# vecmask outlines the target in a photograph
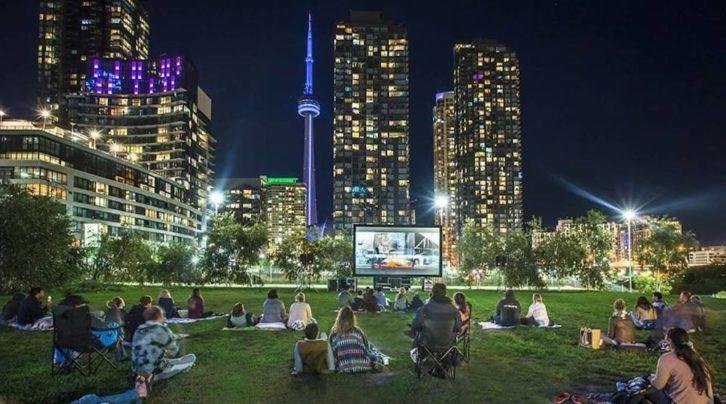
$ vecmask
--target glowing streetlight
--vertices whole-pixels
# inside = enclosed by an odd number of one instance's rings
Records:
[[[90,130],[88,135],[92,141],[91,143],[93,148],[96,148],[96,144],[99,138],[100,140],[101,136],[101,135],[99,131],[94,129],[95,130]]]
[[[629,290],[632,294],[632,279],[633,275],[632,260],[632,237],[631,222],[637,218],[637,212],[632,209],[628,208],[623,211],[622,214],[623,218],[627,221],[627,229],[628,235],[627,239],[628,255],[628,264],[629,286]]]
[[[137,162],[139,158],[137,154],[133,153],[130,153],[128,156],[128,160],[129,160],[133,162]]]
[[[449,203],[449,197],[444,194],[439,194],[434,196],[434,207],[438,210],[439,216],[439,225],[443,226],[444,222],[444,212],[447,208]]]
[[[215,212],[215,216],[216,216],[218,212],[219,206],[223,204],[225,198],[223,193],[219,191],[215,191],[211,192],[209,197],[210,203],[214,206]]]
[[[0,123],[1,123],[6,114],[4,110],[0,110]]]
[[[109,148],[109,149],[114,156],[115,157],[116,157],[118,152],[121,151],[121,145],[120,145],[117,143],[110,143]]]
[[[43,127],[42,127],[45,131],[46,127],[47,121],[51,116],[51,111],[47,109],[43,109],[39,111],[40,118],[41,117],[43,120]]]

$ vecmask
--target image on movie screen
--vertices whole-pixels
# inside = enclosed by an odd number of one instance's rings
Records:
[[[438,228],[406,227],[356,227],[355,236],[355,275],[386,276],[396,275],[415,276],[437,276],[440,272],[440,233]]]

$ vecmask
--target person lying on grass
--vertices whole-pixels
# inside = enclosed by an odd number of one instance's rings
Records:
[[[227,321],[227,328],[241,328],[254,326],[257,322],[255,316],[251,313],[247,313],[242,303],[237,302],[232,308]]]
[[[331,330],[331,334],[329,338],[335,361],[335,367],[339,373],[357,373],[368,372],[380,368],[377,355],[369,344],[367,339],[363,331],[357,327],[354,313],[350,307],[346,306],[339,310],[335,323]]]
[[[532,297],[533,303],[529,306],[527,314],[522,320],[522,325],[528,325],[538,327],[546,327],[552,325],[550,320],[548,314],[546,307],[543,302],[542,296],[536,292]]]
[[[679,328],[673,328],[668,331],[666,339],[671,351],[662,355],[658,360],[656,372],[651,378],[651,386],[661,391],[650,391],[648,397],[652,401],[656,403],[674,403],[705,404],[714,402],[713,383],[712,372],[709,366],[695,349],[686,330]]]
[[[164,311],[158,306],[151,306],[144,311],[143,316],[146,322],[139,326],[133,338],[132,353],[132,369],[136,376],[136,391],[142,399],[148,395],[149,387],[152,380],[164,380],[189,369],[194,365],[197,357],[193,354],[188,354],[178,358],[172,358],[179,353],[179,347],[177,343],[177,338],[164,323]]]
[[[321,374],[335,371],[335,361],[332,350],[325,334],[320,335],[317,323],[310,323],[304,329],[305,339],[296,342],[293,352],[293,357],[294,367],[291,374],[296,375],[302,373],[306,373]]]
[[[602,341],[616,346],[625,343],[635,343],[635,328],[632,320],[626,310],[626,306],[623,299],[616,299],[613,303],[613,312],[609,320],[608,330],[607,335],[602,337]]]

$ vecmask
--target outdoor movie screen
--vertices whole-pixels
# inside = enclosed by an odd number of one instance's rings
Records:
[[[353,272],[355,276],[397,276],[440,277],[442,270],[441,247],[441,232],[439,227],[397,226],[386,226],[356,225],[354,229],[354,242],[355,256]]]

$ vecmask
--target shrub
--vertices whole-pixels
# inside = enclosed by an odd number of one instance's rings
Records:
[[[726,290],[726,264],[712,264],[707,266],[693,267],[689,268],[680,276],[674,279],[673,284],[673,289],[677,291],[687,290],[695,294],[701,294],[706,295],[715,294]]]
[[[659,291],[665,295],[670,294],[672,289],[670,284],[661,280],[654,276],[649,274],[639,274],[633,276],[633,287],[638,290],[641,294],[646,296],[650,295],[653,291]]]

